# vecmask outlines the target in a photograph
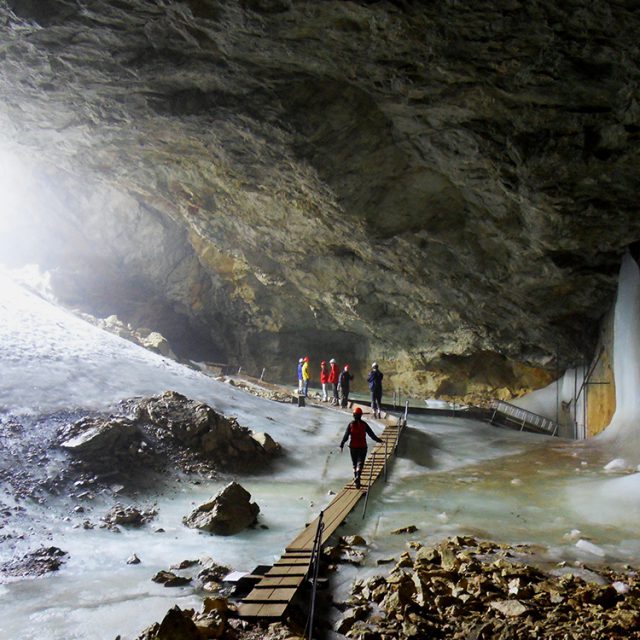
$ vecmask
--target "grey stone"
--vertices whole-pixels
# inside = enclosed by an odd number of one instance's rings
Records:
[[[251,496],[242,486],[235,482],[231,482],[209,501],[196,508],[191,514],[183,519],[184,524],[192,528],[196,528],[219,535],[232,535],[239,532],[255,523],[260,510],[258,505],[250,500]]]

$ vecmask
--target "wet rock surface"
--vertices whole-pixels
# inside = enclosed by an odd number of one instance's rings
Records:
[[[231,482],[214,497],[194,510],[190,515],[185,517],[183,521],[187,526],[219,535],[233,535],[256,523],[260,509],[256,503],[250,501],[251,496],[243,487],[235,482]]]
[[[640,602],[640,576],[634,569],[623,572],[605,568],[591,570],[596,579],[588,581],[570,572],[555,576],[552,571],[527,564],[528,548],[480,541],[470,537],[455,537],[432,547],[411,543],[412,553],[405,552],[386,576],[381,575],[355,582],[342,619],[338,622],[336,630],[350,638],[381,640],[388,638],[444,638],[456,640],[505,640],[539,638],[558,640],[591,638],[604,639],[640,638],[638,606]]]

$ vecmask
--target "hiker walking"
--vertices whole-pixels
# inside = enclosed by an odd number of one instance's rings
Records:
[[[356,407],[353,413],[353,419],[348,425],[340,445],[341,453],[347,440],[350,440],[349,447],[353,466],[355,487],[359,489],[361,485],[361,476],[362,470],[367,454],[367,446],[366,437],[367,435],[376,442],[383,442],[372,430],[368,424],[362,420],[362,408]]]
[[[371,392],[371,407],[374,418],[380,418],[381,414],[382,384],[383,374],[379,369],[378,363],[374,362],[371,366],[371,371],[368,377],[369,388]]]
[[[328,402],[328,396],[327,387],[329,383],[329,378],[330,374],[329,370],[326,365],[326,361],[322,360],[320,368],[320,380],[322,388],[322,402]]]
[[[348,399],[350,390],[350,382],[353,378],[353,376],[349,371],[349,366],[350,365],[346,364],[343,369],[339,377],[338,384],[340,391],[341,407],[346,408],[348,403]]]
[[[330,361],[330,370],[329,374],[328,381],[332,386],[333,393],[333,397],[331,403],[337,406],[339,398],[338,394],[339,370],[336,360],[332,358]]]

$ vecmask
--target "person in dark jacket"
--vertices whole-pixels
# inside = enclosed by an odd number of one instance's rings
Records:
[[[347,363],[340,374],[338,383],[340,390],[341,407],[346,408],[348,403],[348,399],[350,391],[350,382],[353,378],[353,376],[349,371],[349,366]]]
[[[382,384],[383,374],[379,369],[378,365],[375,361],[371,366],[371,371],[368,377],[369,388],[371,392],[371,408],[375,419],[381,417],[381,410],[380,408],[382,396]]]
[[[338,390],[338,385],[340,372],[337,364],[335,359],[332,358],[330,361],[330,369],[328,381],[332,386],[333,392],[333,397],[331,403],[337,406],[339,401]]]
[[[362,408],[356,407],[353,413],[353,420],[348,425],[340,445],[340,450],[342,451],[347,440],[350,440],[349,445],[354,473],[354,481],[356,488],[360,489],[361,483],[361,473],[367,453],[366,435],[378,443],[383,441],[373,432],[368,424],[362,420]]]

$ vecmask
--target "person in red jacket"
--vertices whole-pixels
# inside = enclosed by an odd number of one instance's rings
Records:
[[[356,488],[360,489],[361,483],[361,473],[367,453],[367,447],[366,436],[368,436],[378,443],[383,441],[376,436],[367,423],[362,420],[362,408],[356,407],[353,413],[353,420],[348,425],[340,445],[341,453],[346,442],[350,439],[349,447],[354,471],[354,480]]]
[[[339,401],[338,390],[339,369],[335,359],[332,358],[330,361],[330,370],[329,374],[328,381],[332,386],[333,390],[333,397],[331,401],[332,404],[337,405]]]
[[[322,401],[327,403],[328,399],[327,386],[329,383],[329,377],[330,373],[326,365],[326,361],[322,360],[320,368],[320,380],[322,388]]]

